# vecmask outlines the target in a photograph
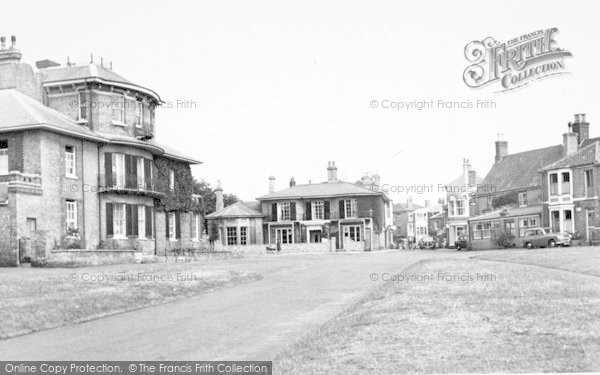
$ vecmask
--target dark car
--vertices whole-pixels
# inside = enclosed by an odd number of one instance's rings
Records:
[[[460,251],[462,249],[467,249],[468,245],[468,237],[466,236],[459,236],[457,240],[455,242],[455,246],[457,250],[458,251]]]

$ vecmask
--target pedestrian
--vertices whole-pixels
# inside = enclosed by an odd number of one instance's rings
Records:
[[[277,253],[280,254],[281,250],[281,242],[279,238],[278,237],[276,244],[277,249]]]

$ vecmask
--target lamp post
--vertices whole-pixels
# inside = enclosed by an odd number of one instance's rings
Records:
[[[374,225],[373,220],[373,211],[372,206],[369,210],[370,224],[370,246],[369,251],[372,251],[373,249],[373,229]]]

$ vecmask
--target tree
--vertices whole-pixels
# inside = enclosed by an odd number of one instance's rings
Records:
[[[193,192],[202,196],[204,201],[205,213],[207,214],[211,213],[215,211],[216,201],[216,197],[215,190],[211,187],[209,183],[203,180],[198,181],[194,179]],[[227,206],[237,202],[240,200],[235,194],[223,194],[224,206]]]

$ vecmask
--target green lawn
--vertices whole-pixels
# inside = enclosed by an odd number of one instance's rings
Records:
[[[258,274],[229,266],[227,261],[222,259],[206,259],[196,262],[185,263],[114,265],[102,267],[90,267],[66,269],[0,269],[0,339],[25,334],[44,329],[81,322],[143,307],[165,303],[192,296],[216,288],[256,280],[262,278]]]
[[[274,361],[274,373],[280,374],[417,373],[448,373],[600,371],[600,278],[555,270],[503,262],[491,262],[479,260],[443,260],[422,263],[405,272],[414,275],[434,275],[429,281],[401,283],[388,282],[363,301],[283,351]],[[473,281],[438,281],[438,273],[449,275],[471,275]],[[488,281],[477,280],[477,274],[487,274]]]
[[[593,247],[585,246],[583,247],[572,247],[545,249],[538,249],[509,252],[490,252],[487,254],[475,257],[475,259],[482,259],[511,262],[538,266],[557,269],[596,276],[600,276],[600,247]]]

